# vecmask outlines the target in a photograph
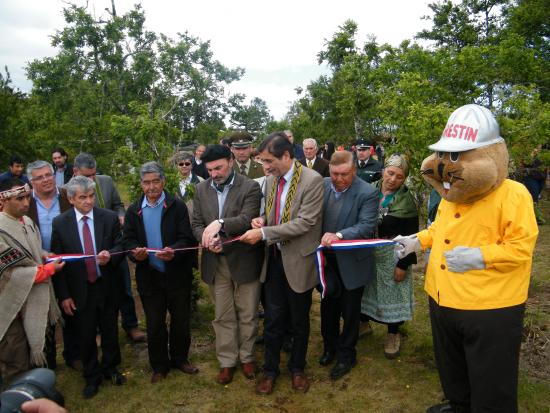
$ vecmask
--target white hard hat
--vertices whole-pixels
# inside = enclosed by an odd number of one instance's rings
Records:
[[[462,152],[494,144],[503,141],[500,133],[498,124],[492,113],[487,108],[474,104],[469,104],[456,109],[449,118],[439,141],[434,144],[429,146],[429,150],[443,152]]]

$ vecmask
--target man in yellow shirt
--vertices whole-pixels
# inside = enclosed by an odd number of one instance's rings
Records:
[[[443,196],[435,220],[430,227],[413,236],[396,238],[404,247],[400,253],[406,255],[409,251],[431,248],[424,288],[428,294],[435,356],[443,391],[449,402],[430,407],[426,412],[478,412],[482,411],[517,412],[517,390],[519,355],[525,306],[530,278],[533,251],[538,233],[534,212],[529,206],[530,195],[522,184],[507,179],[508,154],[497,123],[490,111],[477,105],[466,105],[456,110],[449,119],[440,140],[429,148],[436,152],[424,160],[421,169],[425,179]]]

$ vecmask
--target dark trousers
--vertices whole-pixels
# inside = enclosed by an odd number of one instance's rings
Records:
[[[121,357],[118,339],[118,325],[117,321],[118,311],[115,300],[109,299],[101,284],[103,280],[99,279],[94,284],[88,284],[87,290],[86,307],[75,311],[76,322],[79,328],[80,348],[80,355],[83,365],[83,375],[87,383],[98,383],[103,375],[109,375],[116,371],[117,365],[121,362]],[[101,333],[102,360],[99,364],[96,340],[98,329]]]
[[[333,277],[333,281],[340,283],[339,293],[335,296],[327,296],[321,302],[321,330],[325,352],[336,353],[338,362],[347,363],[356,363],[356,346],[358,338],[360,319],[361,303],[364,287],[348,290],[344,287],[337,263],[336,258],[333,254],[325,254],[326,261],[325,272],[326,277]],[[343,318],[343,327],[340,334],[340,318]]]
[[[279,374],[280,354],[284,339],[290,323],[293,341],[292,348],[288,364],[288,368],[292,373],[301,372],[305,369],[310,326],[309,314],[312,301],[312,289],[302,293],[298,293],[292,290],[288,283],[279,250],[269,258],[265,286],[265,299],[266,305],[264,323],[264,341],[265,349],[264,372],[266,376],[275,377]]]
[[[152,274],[151,293],[140,295],[146,318],[148,341],[148,352],[150,364],[153,371],[159,373],[167,373],[172,366],[181,366],[188,358],[190,343],[190,302],[191,280],[189,280],[189,286],[183,289],[171,290],[167,288],[167,274],[151,269]],[[170,315],[170,326],[168,332],[166,320],[167,311]]]
[[[63,318],[64,320],[62,332],[63,334],[63,357],[67,365],[70,365],[77,360],[80,360],[80,348],[79,329],[77,321],[75,316],[70,316],[63,312]]]
[[[138,322],[135,307],[135,303],[131,287],[131,281],[128,263],[125,258],[120,264],[116,270],[117,274],[122,284],[122,285],[119,303],[119,307],[122,320],[121,323],[123,329],[127,331],[138,326]]]
[[[446,398],[450,401],[456,412],[486,412],[513,413],[517,412],[517,393],[519,354],[521,341],[525,305],[488,310],[459,310],[440,306],[430,297],[429,302],[435,357],[443,390]]]

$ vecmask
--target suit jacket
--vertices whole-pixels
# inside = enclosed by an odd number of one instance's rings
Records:
[[[195,159],[193,159],[192,173],[201,177],[204,179],[208,179],[209,175],[206,169],[205,163],[203,161],[199,164],[196,163]]]
[[[327,160],[317,157],[315,160],[314,164],[312,169],[319,173],[322,177],[326,177],[330,176],[329,163]],[[299,160],[303,165],[307,167],[307,162],[306,158],[303,158]]]
[[[246,176],[247,176],[252,179],[260,178],[261,177],[265,176],[262,165],[258,163],[251,159],[250,161],[250,165]],[[233,162],[233,168],[235,172],[240,173],[240,166],[238,162],[234,159]]]
[[[219,214],[219,205],[216,191],[211,185],[212,180],[208,179],[198,185],[194,199],[192,226],[196,240],[202,239],[203,232],[206,226],[216,219],[223,218],[224,222],[223,233],[221,233],[222,240],[226,240],[242,234],[251,228],[251,220],[259,216],[261,197],[261,191],[258,183],[240,174],[235,172],[233,186],[229,189],[220,218]],[[263,244],[250,245],[238,242],[234,242],[223,247],[225,256],[227,260],[232,279],[239,284],[253,281],[259,278],[263,261]],[[201,267],[202,279],[209,284],[213,284],[217,270],[217,259],[214,253],[204,249],[201,255]]]
[[[124,217],[125,213],[124,205],[121,200],[119,194],[111,177],[107,175],[96,175],[95,180],[96,184],[96,193],[95,206],[111,210],[117,213],[119,217]],[[100,200],[99,195],[97,191],[101,191],[101,194],[103,198],[104,204],[100,206]]]
[[[187,208],[184,202],[165,192],[166,197],[163,208],[160,229],[164,246],[168,246],[174,249],[197,246],[191,230]],[[131,204],[126,212],[123,230],[123,245],[125,250],[130,250],[139,247],[147,247],[147,241],[141,208],[144,195],[139,200]],[[166,290],[176,290],[190,287],[192,276],[193,253],[188,252],[177,252],[171,261],[165,262],[167,278]],[[155,275],[151,273],[148,259],[141,261],[136,261],[130,252],[129,258],[136,263],[136,280],[138,292],[143,295],[151,295],[152,279]]]
[[[87,273],[84,260],[83,261],[67,262],[62,270],[54,275],[53,279],[56,295],[59,301],[72,298],[78,310],[85,309],[87,298]],[[57,254],[76,254],[84,252],[79,236],[75,210],[71,209],[53,219],[52,238],[52,251]],[[117,216],[114,212],[104,209],[94,207],[93,212],[94,217],[93,228],[97,254],[104,249],[112,252],[121,251],[121,235],[120,224]],[[116,280],[115,269],[123,258],[123,254],[112,257],[110,261],[104,266],[100,266],[102,279],[101,285],[110,305],[117,305],[120,283]]]
[[[266,219],[267,225],[263,229],[268,245],[280,243],[281,254],[286,275],[289,285],[295,292],[302,293],[316,286],[318,282],[316,273],[314,253],[320,242],[322,225],[322,210],[324,189],[323,184],[323,178],[317,173],[304,166],[297,188],[295,197],[291,207],[289,222],[278,225],[275,224],[275,206],[271,209],[270,214]],[[272,186],[277,182],[273,176],[267,176],[266,194],[270,194]],[[266,257],[262,271],[261,282],[265,281],[268,249],[266,247]]]
[[[67,197],[66,190],[63,188],[59,188],[59,192],[58,197],[60,209],[60,214],[72,208],[72,206],[69,201]],[[37,207],[36,200],[31,195],[29,209],[27,216],[33,220],[38,227],[39,225],[39,220]]]
[[[336,226],[345,240],[360,239],[368,239],[374,236],[377,224],[379,199],[378,190],[355,175],[351,186],[342,195],[342,206],[337,221]],[[336,251],[335,253],[343,284],[348,291],[366,285],[376,274],[374,251],[371,247],[362,249],[344,250]],[[324,209],[326,212],[331,191],[331,178],[324,178]]]

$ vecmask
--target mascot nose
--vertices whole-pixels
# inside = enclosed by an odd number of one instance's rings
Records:
[[[443,172],[445,165],[444,163],[439,163],[437,169],[437,171],[441,179],[443,179]]]

